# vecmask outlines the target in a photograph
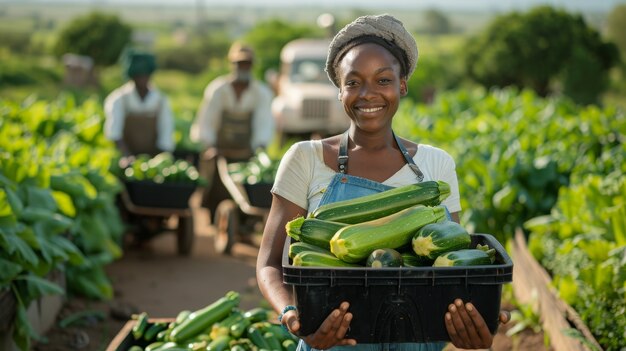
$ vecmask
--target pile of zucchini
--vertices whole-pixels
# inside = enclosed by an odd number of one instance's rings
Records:
[[[234,291],[229,291],[226,295],[202,309],[193,312],[188,310],[181,311],[174,321],[159,321],[151,322],[146,312],[133,316],[135,323],[131,332],[134,343],[128,350],[133,351],[238,351],[291,351],[296,350],[298,339],[279,325],[270,322],[275,316],[273,311],[262,307],[256,307],[246,311],[239,309],[240,295]]]
[[[455,222],[447,220],[445,210],[441,203],[450,193],[449,185],[442,181],[427,181],[396,188],[379,193],[348,200],[322,205],[308,216],[295,218],[286,224],[287,234],[294,240],[290,245],[288,254],[294,266],[331,267],[369,267],[462,266],[492,264],[495,260],[495,249],[480,245],[471,249],[471,236],[462,226]]]

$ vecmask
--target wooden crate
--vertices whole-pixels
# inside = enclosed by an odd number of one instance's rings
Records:
[[[106,351],[127,351],[131,346],[136,345],[143,347],[147,346],[147,343],[135,340],[132,335],[132,329],[137,322],[134,320],[129,320],[120,330],[118,333],[109,344],[106,349]],[[170,322],[174,321],[174,318],[150,318],[148,321],[150,326],[151,325],[157,322]]]

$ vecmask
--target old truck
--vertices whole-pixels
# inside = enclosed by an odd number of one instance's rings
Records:
[[[349,121],[338,98],[338,89],[329,80],[324,69],[330,39],[314,39],[304,38],[292,41],[285,45],[281,52],[281,64],[275,86],[276,94],[272,104],[272,109],[277,122],[278,131],[287,136],[324,136],[339,133],[348,128]]]

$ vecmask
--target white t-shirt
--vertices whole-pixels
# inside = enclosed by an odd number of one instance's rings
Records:
[[[104,110],[106,118],[104,129],[105,136],[109,139],[115,141],[119,140],[123,137],[125,119],[128,112],[133,113],[139,113],[158,110],[158,104],[162,104],[160,110],[157,123],[157,149],[164,151],[173,151],[175,147],[174,134],[174,117],[171,108],[167,99],[156,87],[150,86],[150,90],[143,100],[140,97],[135,88],[135,83],[130,81],[111,92],[104,100]]]
[[[275,127],[274,118],[271,109],[271,104],[273,97],[272,91],[263,83],[257,80],[251,80],[248,87],[238,100],[231,83],[232,77],[227,75],[216,78],[206,87],[203,100],[190,133],[191,140],[198,142],[207,147],[215,146],[217,139],[217,132],[220,128],[223,111],[239,112],[244,113],[252,112],[252,135],[250,145],[253,151],[258,147],[269,145],[274,135]]]
[[[278,169],[272,192],[279,195],[310,212],[317,208],[326,189],[330,183],[336,172],[324,163],[323,154],[323,146],[321,140],[311,140],[296,143],[290,147],[282,159]],[[424,175],[424,181],[431,180],[440,180],[449,184],[451,194],[442,203],[452,213],[461,211],[459,191],[454,159],[442,149],[419,143],[417,152],[413,159]],[[416,183],[416,174],[406,165],[382,183],[389,186],[396,187]]]

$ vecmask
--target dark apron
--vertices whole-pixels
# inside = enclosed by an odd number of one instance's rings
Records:
[[[206,169],[202,169],[211,175],[209,186],[203,191],[202,206],[209,209],[210,213],[214,217],[219,203],[232,197],[222,182],[216,169],[216,156],[224,156],[228,162],[241,162],[248,161],[253,155],[253,151],[250,146],[250,140],[252,136],[252,122],[253,112],[241,112],[237,113],[230,111],[224,111],[222,114],[221,124],[217,134],[216,146],[217,152],[209,159],[205,160]]]
[[[237,113],[230,111],[223,111],[222,116],[221,123],[217,137],[216,146],[219,154],[225,157],[230,161],[247,161],[252,155],[252,151],[250,145],[250,140],[252,136],[252,112],[241,112]]]
[[[135,112],[126,112],[122,139],[128,148],[131,155],[146,154],[153,156],[161,151],[157,148],[158,130],[158,118],[161,107],[161,103],[159,103],[157,108],[153,111],[148,111],[139,113]],[[124,96],[124,110],[128,111],[126,100]]]

